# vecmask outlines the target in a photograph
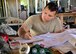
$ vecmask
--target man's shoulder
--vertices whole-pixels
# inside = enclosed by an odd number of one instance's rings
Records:
[[[59,17],[57,17],[52,20],[53,23],[57,23],[61,21],[60,20]]]
[[[58,21],[60,20],[59,17],[57,17],[53,20]]]
[[[36,20],[34,21],[38,20],[40,15],[33,15],[29,17],[31,21],[32,19],[33,21]]]
[[[34,15],[30,16],[31,18],[38,17],[40,16],[38,15]]]

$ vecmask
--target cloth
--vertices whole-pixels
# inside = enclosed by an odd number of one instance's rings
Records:
[[[22,11],[20,14],[20,19],[26,20],[27,16],[26,18],[26,11]]]
[[[43,34],[49,32],[56,32],[62,30],[62,26],[61,22],[58,17],[54,19],[49,21],[50,22],[42,22],[41,17],[40,15],[32,15],[34,16],[30,16],[24,23],[29,27],[27,28],[32,28],[30,29],[32,36]]]
[[[0,27],[0,32],[3,33],[4,33],[8,35],[16,35],[18,33],[16,31],[11,28],[8,24],[2,24]]]

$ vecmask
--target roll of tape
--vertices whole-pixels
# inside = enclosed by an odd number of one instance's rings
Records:
[[[19,53],[22,54],[28,54],[30,50],[30,49],[29,45],[25,43],[26,44],[20,44]]]

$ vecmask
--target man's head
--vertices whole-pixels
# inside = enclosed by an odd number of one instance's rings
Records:
[[[49,21],[55,18],[55,15],[57,11],[57,4],[53,3],[55,2],[51,2],[47,4],[42,11],[42,20],[45,22]]]

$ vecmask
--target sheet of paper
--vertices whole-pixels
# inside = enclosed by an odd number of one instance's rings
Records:
[[[44,41],[33,43],[36,44],[42,44],[46,46],[44,47],[49,47],[61,45],[68,41],[69,40],[76,37],[76,29],[70,29],[66,30],[64,32],[60,33],[49,33],[37,36],[44,39]],[[72,34],[74,35],[71,35]]]
[[[76,39],[76,34],[70,34],[70,35]]]
[[[64,44],[60,46],[61,45],[53,47],[54,48],[60,51],[61,52],[63,52],[63,54],[68,52],[69,51],[70,51],[74,54],[76,54],[76,48],[73,47],[69,42],[65,42]]]
[[[36,36],[32,36],[34,37],[30,40],[26,40],[19,37],[20,38],[16,38],[16,41],[18,41],[22,43],[32,43],[33,42],[35,44],[43,44],[44,46],[44,47],[48,48],[49,47],[61,45],[68,41],[69,39],[73,38],[73,36],[69,34],[76,34],[76,30],[72,29],[74,30],[67,30],[61,33],[49,33],[48,31],[48,33]]]
[[[27,40],[20,37],[16,37],[18,38],[15,38],[15,40],[21,43],[31,43],[41,41],[43,41],[43,39],[39,38],[32,37],[32,39],[31,40]]]
[[[33,44],[42,44],[45,45],[43,46],[47,48],[50,47],[60,45],[64,43],[70,39],[72,38],[69,34],[65,35],[64,33],[49,33],[45,34],[37,36],[37,38],[41,38],[45,41],[36,42]]]
[[[71,39],[67,42],[71,43],[74,48],[76,48],[76,39],[74,38]]]

